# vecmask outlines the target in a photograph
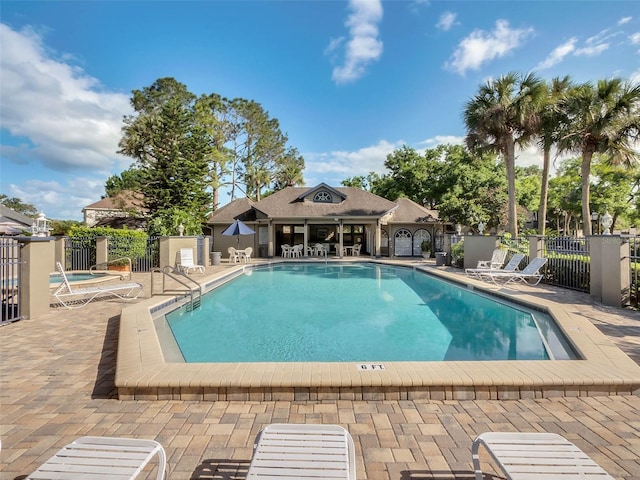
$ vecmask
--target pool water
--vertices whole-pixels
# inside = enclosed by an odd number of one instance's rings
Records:
[[[165,316],[185,362],[351,362],[486,360],[547,360],[551,358],[576,358],[550,317],[542,313],[508,305],[413,269],[372,263],[359,264],[285,264],[255,268],[202,296],[202,307],[192,312],[179,309]]]
[[[89,280],[93,280],[107,276],[103,273],[90,274],[88,273],[66,273],[67,279],[71,282],[80,282]],[[51,273],[50,276],[50,284],[52,285],[62,283],[62,276],[58,273]]]

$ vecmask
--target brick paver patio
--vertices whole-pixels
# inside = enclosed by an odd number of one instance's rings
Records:
[[[356,444],[358,479],[429,480],[472,480],[471,441],[482,431],[543,431],[559,433],[576,444],[617,479],[640,479],[640,396],[575,397],[509,401],[269,401],[262,402],[122,401],[115,398],[114,378],[120,310],[124,302],[111,300],[95,302],[80,310],[58,309],[45,316],[0,327],[0,440],[0,479],[22,479],[63,445],[84,434],[156,439],[165,447],[168,457],[168,479],[243,479],[251,456],[254,437],[265,424],[276,422],[341,424],[351,432]],[[544,296],[558,296],[577,314],[590,319],[626,353],[640,363],[640,313],[597,305],[587,295],[541,286],[532,291]],[[137,274],[136,279],[148,283],[148,275]]]

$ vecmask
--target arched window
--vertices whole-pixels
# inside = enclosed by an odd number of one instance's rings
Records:
[[[320,191],[315,194],[315,195],[313,199],[314,202],[331,203],[332,202],[332,198],[329,192],[325,191]]]
[[[419,229],[414,233],[413,240],[413,256],[421,255],[422,251],[421,252],[421,247],[422,241],[426,241],[430,244],[432,244],[431,234],[425,229]]]
[[[394,256],[412,256],[412,235],[410,231],[406,229],[400,229],[395,233],[394,250]]]

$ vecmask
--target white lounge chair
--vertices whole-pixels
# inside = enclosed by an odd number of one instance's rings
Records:
[[[509,480],[566,480],[573,479],[596,480],[614,480],[611,476],[575,445],[558,434],[548,433],[488,432],[479,435],[474,441],[472,447],[472,458],[476,480],[482,480],[483,476],[480,465],[479,452],[479,446],[484,446]]]
[[[477,274],[482,280],[490,280],[494,283],[498,284],[498,281],[504,281],[505,284],[516,281],[521,281],[524,283],[528,283],[531,285],[537,285],[542,279],[544,275],[540,271],[547,262],[547,258],[541,257],[535,257],[522,271],[508,272],[491,270],[483,271],[478,271]]]
[[[348,431],[339,425],[297,424],[272,424],[265,427],[256,438],[253,455],[247,474],[247,480],[274,479],[335,479],[356,480],[354,442]]]
[[[520,263],[525,257],[525,255],[520,253],[515,253],[511,258],[507,264],[502,268],[493,269],[481,268],[471,268],[465,269],[465,273],[470,276],[479,276],[478,273],[497,272],[516,272]]]
[[[189,248],[181,248],[177,255],[177,268],[181,273],[187,274],[191,271],[197,271],[200,273],[205,273],[205,268],[203,265],[199,265],[195,264],[194,259],[193,249]]]
[[[498,269],[502,267],[506,258],[507,252],[506,250],[499,249],[495,249],[492,254],[491,260],[481,260],[477,262],[476,268],[480,269],[481,268]]]
[[[158,457],[158,469],[156,479],[163,480],[166,466],[166,455],[162,446],[157,442],[152,440],[104,437],[81,437],[61,449],[34,472],[28,476],[26,480],[49,480],[53,479],[68,480],[94,479],[98,478],[111,479],[134,479],[157,453]]]
[[[79,308],[84,306],[96,298],[104,296],[114,296],[124,300],[129,300],[136,299],[142,291],[143,287],[140,283],[134,282],[123,283],[103,284],[90,287],[74,288],[72,287],[60,262],[56,262],[56,267],[63,280],[61,284],[54,290],[52,294],[58,302],[68,308]],[[132,296],[135,291],[136,295]]]

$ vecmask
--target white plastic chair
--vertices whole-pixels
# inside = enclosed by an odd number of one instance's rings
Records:
[[[235,263],[239,262],[240,256],[237,250],[233,247],[229,247],[228,249],[229,259],[229,263],[233,262]]]
[[[285,258],[291,258],[292,254],[292,248],[294,248],[287,244],[284,244],[281,246],[282,250],[282,257]]]
[[[525,257],[525,255],[520,253],[515,253],[511,258],[507,264],[502,268],[495,269],[479,268],[469,268],[465,269],[465,273],[470,276],[479,276],[480,273],[503,272],[513,272],[517,271],[520,263]]]
[[[158,468],[156,480],[164,480],[166,464],[166,455],[162,446],[154,440],[88,436],[79,438],[61,449],[34,472],[28,476],[26,480],[49,480],[53,479],[72,480],[79,480],[100,478],[120,480],[134,480],[154,456],[158,454]]]
[[[353,246],[352,253],[353,256],[359,256],[362,245],[361,244],[357,244]]]
[[[533,285],[537,285],[542,279],[544,275],[540,271],[547,262],[547,258],[541,257],[536,257],[521,271],[507,272],[496,270],[488,270],[484,271],[480,270],[476,273],[482,280],[490,280],[496,284],[498,280],[504,281],[505,284],[510,282],[519,281]]]
[[[481,260],[477,262],[476,268],[481,269],[479,268],[484,268],[497,269],[501,268],[506,258],[507,252],[506,250],[499,249],[495,249],[492,254],[491,260]]]
[[[548,480],[573,479],[596,480],[614,480],[611,476],[575,445],[560,435],[552,433],[486,432],[477,436],[472,445],[472,458],[476,480],[483,480],[483,474],[481,470],[479,455],[479,447],[483,445],[504,473],[507,479]]]
[[[252,256],[253,249],[252,247],[248,247],[244,249],[242,253],[242,258],[244,262],[251,262],[251,254]]]
[[[333,479],[356,480],[354,441],[348,431],[337,425],[308,424],[272,424],[265,427],[256,438],[253,455],[247,474],[247,480],[273,479],[277,478],[290,479]]]
[[[189,248],[181,248],[178,253],[178,259],[177,266],[179,271],[187,275],[191,271],[197,271],[200,273],[205,273],[205,268],[203,265],[199,265],[195,264],[194,260],[193,249]]]

